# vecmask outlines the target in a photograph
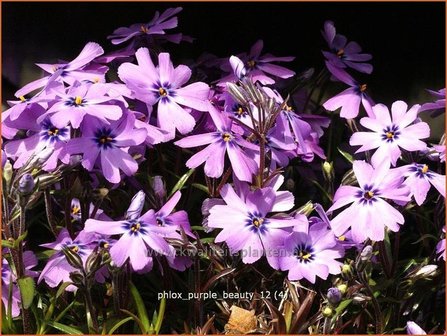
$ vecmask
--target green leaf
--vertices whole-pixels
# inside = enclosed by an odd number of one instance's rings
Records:
[[[176,191],[181,190],[191,175],[194,173],[195,169],[196,168],[192,168],[186,173],[182,176],[170,192],[169,197],[173,195]]]
[[[350,154],[344,151],[337,147],[337,148],[340,153],[348,162],[352,164],[354,160],[353,156]]]
[[[119,321],[111,328],[107,334],[111,335],[112,334],[120,327],[129,321],[133,319],[134,318],[130,316],[130,317],[125,318]]]
[[[204,230],[203,226],[191,226],[191,230],[194,231],[204,231]]]
[[[124,309],[121,309],[119,310],[133,318],[134,320],[138,325],[140,329],[143,334],[147,333],[144,329],[146,328],[143,325],[141,320],[136,315],[129,311]]]
[[[137,314],[144,328],[143,332],[148,333],[150,328],[150,324],[146,308],[145,307],[144,303],[137,289],[134,284],[130,281],[130,290],[137,309]]]
[[[14,241],[13,248],[17,249],[22,241],[25,239],[28,233],[26,230],[25,232]]]
[[[348,299],[340,302],[340,303],[335,310],[336,313],[335,313],[334,317],[336,317],[342,314],[345,309],[349,306],[352,301],[352,299]]]
[[[82,335],[85,334],[81,331],[73,327],[69,326],[56,322],[48,322],[48,326],[49,325],[58,330],[61,331],[66,334]]]
[[[11,242],[7,240],[1,240],[1,244],[2,248],[13,248],[14,246],[15,245]]]
[[[35,292],[35,283],[33,278],[29,277],[26,277],[18,279],[18,283],[20,291],[22,304],[25,309],[29,308],[33,300]]]
[[[160,306],[158,312],[157,321],[156,319],[154,330],[155,328],[155,333],[158,335],[161,328],[162,322],[163,322],[166,305],[166,299],[167,298],[163,297],[160,302]]]

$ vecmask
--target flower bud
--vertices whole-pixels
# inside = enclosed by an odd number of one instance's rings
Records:
[[[347,286],[346,284],[342,284],[337,286],[338,290],[342,293],[340,294],[345,294],[347,291]]]
[[[330,307],[326,306],[323,310],[322,313],[324,317],[331,317],[333,313],[333,311]]]
[[[83,277],[80,273],[76,272],[71,272],[69,275],[70,278],[73,283],[73,284],[78,286],[82,284],[83,282]]]
[[[360,259],[363,261],[369,261],[371,259],[373,252],[373,247],[370,245],[366,245],[368,246],[365,246],[360,255]]]
[[[31,174],[25,174],[20,178],[19,182],[18,189],[21,194],[28,194],[32,192],[35,186],[35,184],[34,179]]]
[[[135,219],[139,218],[143,208],[145,200],[145,194],[143,191],[139,191],[132,199],[131,203],[127,211],[126,215],[126,219]]]
[[[340,290],[337,288],[335,287],[331,287],[333,288],[329,288],[327,294],[327,298],[330,304],[334,305],[334,306],[338,305],[342,298],[342,294]]]
[[[164,199],[166,196],[166,189],[161,176],[154,176],[151,182],[151,184],[156,196],[160,199]]]
[[[82,260],[78,254],[78,249],[79,249],[77,245],[74,245],[66,247],[62,250],[65,256],[68,263],[73,267],[79,269],[83,269],[83,265]]]
[[[425,266],[424,266],[416,272],[415,277],[420,278],[427,278],[435,275],[437,271],[437,265],[427,265]]]
[[[408,321],[406,326],[407,330],[407,334],[412,335],[426,335],[426,333],[419,325],[412,321]]]
[[[323,175],[326,181],[331,182],[334,180],[335,172],[334,174],[333,162],[329,162],[325,161],[322,165]]]
[[[12,178],[13,172],[13,167],[9,160],[7,160],[4,165],[3,168],[3,177],[5,180],[7,184],[9,184]]]
[[[343,278],[343,279],[347,280],[351,278],[353,274],[353,271],[351,265],[347,264],[344,264],[341,268],[341,274]]]

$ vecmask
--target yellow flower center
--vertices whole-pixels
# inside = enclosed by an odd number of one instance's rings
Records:
[[[256,61],[252,60],[251,60],[247,62],[247,64],[250,68],[254,68],[256,65]]]
[[[263,218],[254,218],[252,222],[255,227],[258,228],[261,226],[264,220]]]
[[[70,248],[71,251],[75,253],[78,253],[79,251],[79,247],[78,246],[74,246]]]
[[[222,133],[222,138],[225,142],[229,142],[231,139],[231,135],[228,133],[224,133],[223,135]]]
[[[421,170],[422,173],[424,174],[428,172],[428,167],[425,163],[423,167]]]
[[[147,26],[142,25],[140,28],[140,31],[147,34],[149,32],[149,28],[145,27]]]
[[[83,101],[82,97],[78,96],[76,96],[75,99],[75,105],[81,105]]]
[[[306,260],[310,259],[312,255],[311,254],[311,253],[306,252],[308,253],[306,253],[302,251],[300,251],[299,254],[299,258],[302,259]]]
[[[24,96],[20,96],[19,98],[21,102],[27,101],[26,100]]]
[[[75,206],[72,208],[72,214],[75,215],[79,214],[81,209],[79,208],[81,207]]]
[[[113,139],[112,137],[108,136],[102,136],[99,141],[100,141],[100,143],[104,144],[112,141]]]
[[[394,136],[394,132],[390,131],[385,133],[387,134],[386,135],[387,139],[392,139]]]
[[[136,232],[139,231],[139,230],[141,226],[142,225],[138,222],[131,225],[131,230],[132,232]]]
[[[346,239],[347,238],[343,235],[342,235],[338,237],[338,240],[341,241],[345,241]]]
[[[340,49],[336,54],[340,59],[344,54],[344,49]]]
[[[57,136],[59,132],[59,129],[57,128],[52,128],[48,130],[47,133],[50,136]]]
[[[374,197],[374,193],[372,191],[368,191],[364,193],[364,197],[367,199],[370,199]]]
[[[168,93],[167,92],[164,88],[159,88],[159,91],[158,89],[160,96],[167,96]]]
[[[367,84],[362,84],[360,87],[360,91],[363,92],[367,89]]]

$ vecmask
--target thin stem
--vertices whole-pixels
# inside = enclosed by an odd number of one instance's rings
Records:
[[[55,238],[56,236],[57,238],[57,232],[55,220],[52,211],[52,206],[51,197],[49,189],[45,189],[44,192],[44,198],[46,214],[49,225],[50,228]]]

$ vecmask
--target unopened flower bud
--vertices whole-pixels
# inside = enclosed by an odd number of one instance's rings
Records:
[[[160,199],[164,199],[164,198],[166,195],[166,189],[163,180],[161,176],[154,176],[154,177],[151,182],[151,184],[156,196]]]
[[[126,219],[135,219],[139,218],[143,208],[145,200],[145,194],[143,191],[139,191],[132,199],[131,203],[127,211],[126,215]]]
[[[76,272],[71,272],[69,275],[70,278],[73,283],[74,284],[78,286],[82,284],[83,280],[83,276],[80,273]]]
[[[69,264],[75,268],[79,269],[83,269],[83,265],[82,260],[79,255],[78,252],[79,247],[76,245],[72,245],[74,246],[69,246],[65,248],[62,250],[65,255],[66,259]]]
[[[333,165],[333,164],[334,163],[325,161],[322,165],[323,174],[326,181],[331,182],[333,181],[335,175]]]
[[[303,215],[308,216],[313,212],[314,208],[314,204],[310,201],[308,201],[308,202],[296,210],[297,215],[298,214],[302,214]]]
[[[338,285],[337,287],[341,293],[341,294],[345,294],[347,291],[347,285],[345,284],[340,284],[342,285]]]
[[[408,321],[406,326],[407,328],[407,334],[412,335],[426,335],[426,333],[419,325],[412,321]]]
[[[360,255],[361,260],[364,261],[369,261],[371,259],[373,252],[373,247],[370,245],[366,245],[368,246],[365,246]]]
[[[3,168],[3,177],[5,180],[7,184],[9,184],[12,178],[13,172],[13,167],[9,160],[7,160]]]
[[[18,189],[21,194],[28,194],[32,192],[35,186],[35,184],[34,179],[31,174],[25,174],[20,178],[19,182]]]
[[[360,293],[358,293],[352,298],[353,302],[354,303],[358,304],[363,303],[367,301],[370,301],[371,299],[370,297]]]
[[[342,294],[338,288],[334,287],[330,288],[329,287],[327,294],[327,298],[329,302],[330,303],[335,306],[336,305],[340,302],[342,298]]]
[[[323,310],[323,312],[322,312],[324,317],[331,317],[333,313],[333,311],[330,307],[326,306]]]
[[[418,277],[423,278],[430,277],[435,275],[437,271],[437,265],[428,265],[424,266],[416,272],[415,276]]]
[[[346,280],[351,278],[353,274],[353,271],[351,266],[347,264],[344,264],[341,268],[341,273],[343,278]]]

